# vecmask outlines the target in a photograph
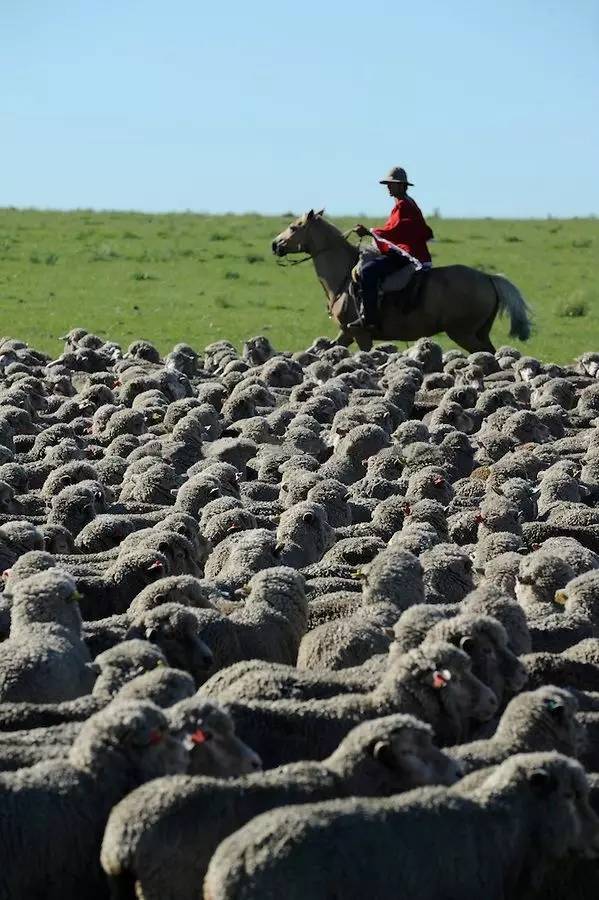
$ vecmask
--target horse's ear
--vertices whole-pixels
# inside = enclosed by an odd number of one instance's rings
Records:
[[[323,208],[317,212],[315,213],[316,217],[322,217],[325,211],[325,208]]]
[[[306,217],[306,221],[310,221],[314,218],[315,214],[313,209],[311,209],[307,212]]]

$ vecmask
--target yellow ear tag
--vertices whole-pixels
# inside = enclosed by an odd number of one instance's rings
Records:
[[[355,580],[362,580],[366,578],[366,574],[363,569],[358,569],[353,572],[352,572],[350,577]]]
[[[554,602],[560,605],[565,605],[568,599],[567,594],[563,591],[559,590],[555,592],[554,598]]]

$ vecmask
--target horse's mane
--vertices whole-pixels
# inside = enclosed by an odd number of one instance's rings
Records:
[[[337,237],[342,239],[343,241],[347,241],[344,235],[337,226],[325,218],[321,215],[317,217],[317,221],[323,225],[332,233]]]

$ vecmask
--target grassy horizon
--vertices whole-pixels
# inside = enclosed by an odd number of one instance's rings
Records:
[[[71,327],[80,326],[126,345],[138,337],[154,341],[163,352],[182,340],[200,348],[223,337],[238,345],[246,338],[264,332],[278,349],[302,349],[318,334],[334,335],[335,331],[327,317],[322,289],[310,264],[286,270],[277,265],[269,250],[272,239],[295,215],[212,215],[189,213],[148,213],[78,210],[68,212],[0,209],[0,301],[4,317],[2,332],[55,355],[62,349],[57,338]],[[524,345],[507,338],[507,324],[500,319],[491,332],[495,344],[514,343],[524,352],[558,362],[567,362],[586,350],[599,350],[599,219],[447,219],[431,216],[429,221],[437,239],[430,246],[435,266],[460,262],[491,272],[501,272],[517,284],[534,311],[533,338]],[[330,217],[342,230],[350,227],[358,217]],[[453,346],[445,336],[439,342]]]

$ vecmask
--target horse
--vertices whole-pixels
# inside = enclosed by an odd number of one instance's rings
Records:
[[[293,222],[272,241],[272,252],[278,257],[301,253],[307,254],[304,261],[312,259],[318,277],[325,291],[329,316],[341,327],[336,342],[347,347],[355,340],[361,350],[370,350],[374,340],[400,340],[409,342],[443,332],[469,353],[480,351],[496,352],[489,335],[497,314],[507,311],[510,317],[510,335],[525,341],[530,336],[531,326],[527,304],[516,286],[501,274],[491,275],[464,265],[452,265],[433,268],[424,273],[417,307],[401,311],[401,293],[385,292],[381,306],[378,326],[372,330],[354,325],[360,313],[348,288],[352,270],[358,261],[360,251],[333,224],[324,218],[323,211],[311,210]]]

